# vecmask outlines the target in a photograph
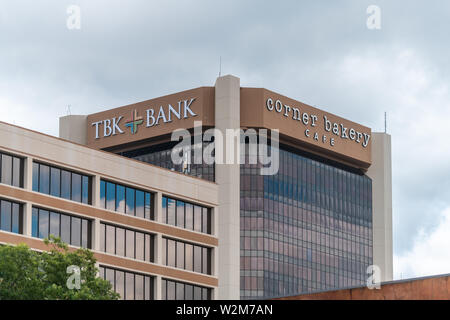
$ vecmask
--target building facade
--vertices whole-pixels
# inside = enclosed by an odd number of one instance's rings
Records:
[[[1,124],[9,136],[1,135],[0,151],[17,158],[7,158],[7,185],[0,185],[10,193],[0,192],[5,201],[15,200],[18,205],[11,204],[11,222],[3,233],[31,241],[38,250],[42,246],[39,239],[55,232],[72,245],[91,247],[98,257],[101,275],[112,282],[124,299],[142,298],[195,299],[259,299],[360,285],[366,282],[368,265],[378,265],[383,281],[392,280],[392,217],[390,135],[375,132],[363,126],[265,89],[240,87],[240,79],[233,76],[217,78],[215,87],[201,87],[89,115],[73,115],[60,118],[60,139]],[[35,201],[33,197],[56,198],[61,207]],[[181,161],[174,163],[172,155],[182,153]],[[125,287],[134,280],[134,295]],[[59,150],[48,149],[46,144],[59,146]],[[35,141],[23,140],[24,136],[33,136]],[[214,155],[216,162],[208,160],[207,154]],[[25,199],[13,192],[25,192]],[[84,213],[75,207],[90,208]],[[257,158],[266,151],[267,158]]]

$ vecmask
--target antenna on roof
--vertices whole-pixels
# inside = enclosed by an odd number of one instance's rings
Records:
[[[219,58],[219,77],[221,77],[221,55]]]
[[[384,133],[387,133],[387,112],[384,112],[384,124],[385,130],[384,128]]]
[[[71,115],[71,107],[70,103],[67,107],[67,111],[66,109],[67,112],[67,115]]]

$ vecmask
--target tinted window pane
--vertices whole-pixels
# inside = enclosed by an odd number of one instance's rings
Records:
[[[202,273],[210,274],[208,266],[209,256],[209,252],[208,248],[202,248]]]
[[[145,216],[145,201],[144,192],[139,190],[136,190],[136,216],[139,217],[144,218]]]
[[[169,281],[167,281],[167,300],[175,300],[175,282]]]
[[[21,187],[22,183],[21,182],[21,165],[22,161],[20,158],[14,157],[13,160],[13,168],[12,185],[16,187]]]
[[[66,214],[62,214],[61,217],[61,240],[65,242],[66,243],[70,243],[70,217],[65,215]]]
[[[32,236],[34,237],[38,237],[38,209],[36,208],[32,208]]]
[[[126,300],[133,300],[134,298],[134,274],[130,273],[126,273]]]
[[[82,239],[81,246],[85,248],[87,248],[91,245],[89,245],[90,232],[89,228],[89,224],[88,220],[82,219]]]
[[[102,224],[100,226],[100,251],[105,252],[106,250],[106,242],[105,244],[106,238],[106,225]]]
[[[194,300],[201,300],[202,298],[202,291],[201,287],[195,286],[194,287]]]
[[[15,233],[19,233],[20,231],[20,205],[16,203],[13,203],[12,206],[12,229],[11,231]]]
[[[125,213],[125,187],[120,185],[116,185],[116,211],[123,213]]]
[[[186,284],[185,287],[185,300],[193,300],[193,286],[191,285]]]
[[[81,175],[74,173],[72,173],[72,200],[79,202],[81,202]]]
[[[202,224],[202,209],[200,206],[196,206],[195,204],[194,209],[194,230],[197,231],[201,232]]]
[[[115,228],[112,226],[107,225],[106,228],[106,252],[111,254],[115,254]]]
[[[167,265],[167,239],[163,238],[162,241],[162,263],[165,265]]]
[[[50,173],[50,169],[49,166],[43,165],[41,163],[40,168],[39,181],[40,179],[39,186],[39,192],[47,194],[49,194]]]
[[[198,246],[194,246],[194,271],[197,272],[201,273],[202,272],[201,267],[202,269],[202,248]]]
[[[59,237],[59,229],[60,229],[59,225],[60,215],[54,212],[50,212],[50,234],[54,235],[55,237]]]
[[[111,283],[113,290],[115,287],[115,273],[114,269],[106,268],[105,271],[105,279],[109,281]]]
[[[32,190],[38,192],[39,190],[38,186],[39,184],[39,164],[33,162],[32,170],[33,172],[32,180],[33,178],[32,185]]]
[[[88,204],[89,202],[90,185],[90,181],[89,177],[85,176],[83,176],[82,179],[82,203]]]
[[[115,210],[115,194],[116,192],[114,183],[107,182],[106,187],[106,209],[111,210]]]
[[[167,224],[174,225],[175,225],[175,200],[168,198],[167,203]]]
[[[167,246],[168,246],[167,249],[167,265],[173,267],[175,267],[175,241],[168,239]]]
[[[126,256],[130,258],[134,258],[135,256],[134,248],[135,249],[134,243],[135,239],[134,240],[135,233],[134,231],[126,230]]]
[[[60,195],[60,186],[61,178],[60,169],[55,168],[51,168],[50,171],[50,177],[51,175],[50,182],[50,194],[53,196],[59,197]]]
[[[126,213],[130,215],[135,215],[135,190],[131,188],[126,188]]]
[[[40,209],[39,212],[39,238],[46,238],[48,237],[49,225],[49,212],[45,210]]]
[[[167,199],[166,197],[162,197],[162,211],[163,219],[163,223],[167,223]]]
[[[152,262],[152,257],[151,257],[153,250],[152,245],[151,236],[147,234],[145,234],[145,261]]]
[[[136,274],[135,277],[135,300],[143,300],[144,298],[144,277],[141,275]]]
[[[194,226],[193,223],[194,219],[193,214],[194,216],[193,209],[193,205],[188,203],[186,203],[185,206],[186,215],[185,216],[185,221],[186,229],[188,229],[192,230]]]
[[[209,220],[210,222],[209,213],[209,209],[207,208],[202,208],[202,231],[203,233],[207,233],[211,234],[210,229],[209,224],[210,226]]]
[[[11,231],[11,216],[12,206],[11,202],[2,200],[1,203],[1,218],[0,220],[1,230],[7,231]]]
[[[146,192],[145,195],[145,218],[148,219],[153,219],[152,213],[151,200],[151,194]]]
[[[116,254],[121,256],[125,256],[125,230],[121,228],[116,228]]]
[[[104,208],[106,208],[106,185],[105,181],[101,180],[100,183],[100,206]]]
[[[116,282],[116,287],[115,291],[120,294],[121,299],[124,299],[124,287],[125,279],[124,272],[116,270],[115,275],[115,280],[116,278],[115,284]]]
[[[7,184],[11,185],[12,183],[12,157],[8,155],[2,154],[1,157],[1,182]]]
[[[167,281],[165,280],[163,280],[161,281],[162,285],[162,298],[163,300],[167,300]]]
[[[193,245],[187,244],[185,244],[185,253],[186,251],[185,258],[185,268],[190,271],[193,271]]]
[[[80,246],[81,244],[81,219],[79,218],[72,217],[72,225],[71,240],[71,244],[75,246]]]
[[[177,268],[181,268],[184,269],[184,250],[185,252],[184,247],[184,243],[182,242],[177,242],[177,258],[176,265],[177,263]]]
[[[152,298],[152,291],[153,291],[151,278],[147,276],[145,276],[145,284],[144,282],[145,288],[145,295],[144,299],[147,300],[151,300]]]
[[[144,234],[139,232],[136,232],[136,254],[136,259],[140,260],[144,260]]]
[[[176,283],[176,300],[184,300],[184,284],[182,283]]]
[[[177,203],[176,214],[177,212],[176,225],[183,228],[184,228],[184,202],[180,201],[175,202]]]
[[[66,199],[70,199],[71,177],[71,173],[67,171],[63,170],[61,170],[61,197]]]

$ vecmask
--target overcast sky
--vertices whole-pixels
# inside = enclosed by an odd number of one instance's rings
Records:
[[[264,87],[370,127],[375,131],[384,131],[384,111],[388,113],[388,131],[392,136],[393,176],[394,276],[404,278],[450,272],[450,145],[448,132],[450,117],[450,47],[449,43],[450,19],[450,1],[297,1],[167,1],[97,1],[40,1],[0,0],[0,120],[58,136],[58,117],[67,115],[67,105],[71,105],[71,114],[87,114],[195,87],[213,85],[219,72],[219,57],[222,56],[222,74],[232,74],[240,78],[242,86]],[[67,29],[67,8],[73,4],[81,8],[81,29]],[[375,4],[381,9],[381,29],[368,29],[366,8]]]

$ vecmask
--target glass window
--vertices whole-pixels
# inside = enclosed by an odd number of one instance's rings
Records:
[[[136,216],[139,217],[144,218],[145,216],[145,201],[144,192],[139,190],[136,190]]]
[[[175,252],[175,241],[168,239],[167,248],[167,265],[171,267],[175,267]]]
[[[163,279],[161,282],[162,284],[162,300],[167,300],[167,281]]]
[[[162,263],[166,265],[167,265],[167,240],[168,239],[164,238],[162,240]]]
[[[125,287],[126,300],[134,300],[134,274],[132,273],[128,273],[127,271],[126,276],[126,289]]]
[[[198,246],[194,246],[194,271],[197,272],[201,273],[202,271],[202,248]]]
[[[32,176],[33,174],[32,181],[32,190],[38,192],[39,190],[39,164],[33,162],[32,169]]]
[[[111,210],[115,210],[116,206],[115,199],[115,194],[116,192],[114,183],[107,182],[106,187],[106,209]]]
[[[130,258],[135,258],[135,232],[130,230],[126,230],[126,256]]]
[[[167,300],[175,300],[175,282],[171,281],[167,281]]]
[[[193,286],[188,284],[186,284],[185,287],[185,300],[193,300]]]
[[[74,173],[72,173],[72,198],[70,198],[74,201],[81,202],[81,175]]]
[[[12,185],[16,187],[21,187],[22,185],[22,176],[21,172],[23,171],[22,165],[22,161],[20,158],[14,157],[13,158],[13,166],[12,181]]]
[[[65,199],[69,199],[70,201],[71,191],[70,193],[71,183],[71,173],[67,171],[63,170],[61,172],[61,197]]]
[[[199,206],[195,205],[194,208],[194,230],[200,232],[202,231],[202,208]]]
[[[194,220],[193,205],[189,203],[186,203],[185,206],[185,225],[186,229],[190,229],[190,230],[194,229]]]
[[[111,254],[115,254],[115,227],[108,225],[106,227],[106,252]]]
[[[120,295],[121,299],[124,299],[124,280],[125,282],[124,272],[117,270],[116,269],[115,276],[115,291]]]
[[[162,197],[162,211],[163,219],[163,223],[167,223],[167,199],[166,197]]]
[[[106,225],[102,224],[100,224],[100,251],[105,252],[106,250],[106,242],[105,244],[106,238]]]
[[[107,208],[106,207],[106,182],[102,180],[100,182],[100,203],[101,207]]]
[[[19,230],[21,229],[20,224],[20,205],[16,203],[12,203],[12,230],[10,230],[14,233],[18,233],[22,232]]]
[[[176,261],[176,267],[184,269],[184,248],[184,243],[182,242],[177,242],[177,247],[176,252],[177,256]]]
[[[89,177],[85,176],[82,176],[82,203],[89,204],[90,186],[90,181]]]
[[[8,155],[2,154],[1,157],[1,181],[2,183],[11,185],[12,183],[12,157]]]
[[[59,225],[60,215],[54,212],[50,212],[50,234],[56,237],[59,237],[60,226]]]
[[[1,230],[7,231],[11,231],[11,220],[12,204],[11,202],[3,200],[1,200],[1,213],[0,224]]]
[[[136,254],[136,259],[140,260],[144,260],[144,234],[139,232],[136,232],[135,236],[136,238],[136,250],[135,248]]]
[[[135,189],[126,187],[126,213],[130,215],[135,215]]]
[[[34,237],[38,237],[38,212],[37,208],[32,208],[32,236]]]
[[[70,216],[69,216],[62,214],[61,215],[61,232],[60,230],[61,236],[61,240],[69,245],[70,241],[71,221]]]
[[[121,256],[125,256],[125,230],[121,228],[116,228],[116,254]]]
[[[117,185],[116,188],[116,211],[123,213],[125,213],[125,187],[120,185]]]
[[[135,277],[135,300],[144,300],[144,277],[141,275],[136,274]]]
[[[147,192],[145,194],[145,218],[147,219],[151,219],[153,220],[152,210],[151,201],[151,194]]]
[[[207,208],[202,208],[202,232],[205,233],[211,234],[210,223],[210,210]]]
[[[184,300],[184,284],[179,282],[177,282],[176,285],[176,300]]]
[[[90,236],[89,224],[87,220],[83,219],[82,220],[82,239],[81,246],[85,248],[91,247],[90,246],[89,242]]]
[[[60,188],[61,174],[61,170],[56,168],[53,168],[53,166],[50,170],[50,194],[53,196],[60,197]]]
[[[49,194],[50,180],[49,181],[50,175],[50,170],[49,166],[43,165],[41,163],[40,167],[39,176],[40,183],[39,181],[39,192],[46,194]]]
[[[183,228],[185,227],[184,220],[184,202],[182,201],[178,201],[177,199],[176,203],[177,205],[176,212],[177,214],[176,225]]]
[[[167,203],[167,224],[174,225],[175,225],[175,200],[168,198]]]
[[[49,226],[49,212],[45,210],[39,210],[39,238],[48,238]]]
[[[75,246],[81,246],[81,220],[80,218],[72,217],[71,226],[71,244]]]
[[[186,251],[185,258],[185,266],[186,270],[193,271],[193,245],[185,243],[185,253]]]
[[[153,252],[152,240],[152,236],[148,235],[150,234],[145,234],[145,261],[152,262],[153,262],[152,252]]]
[[[202,288],[197,286],[194,286],[194,300],[202,300]]]

